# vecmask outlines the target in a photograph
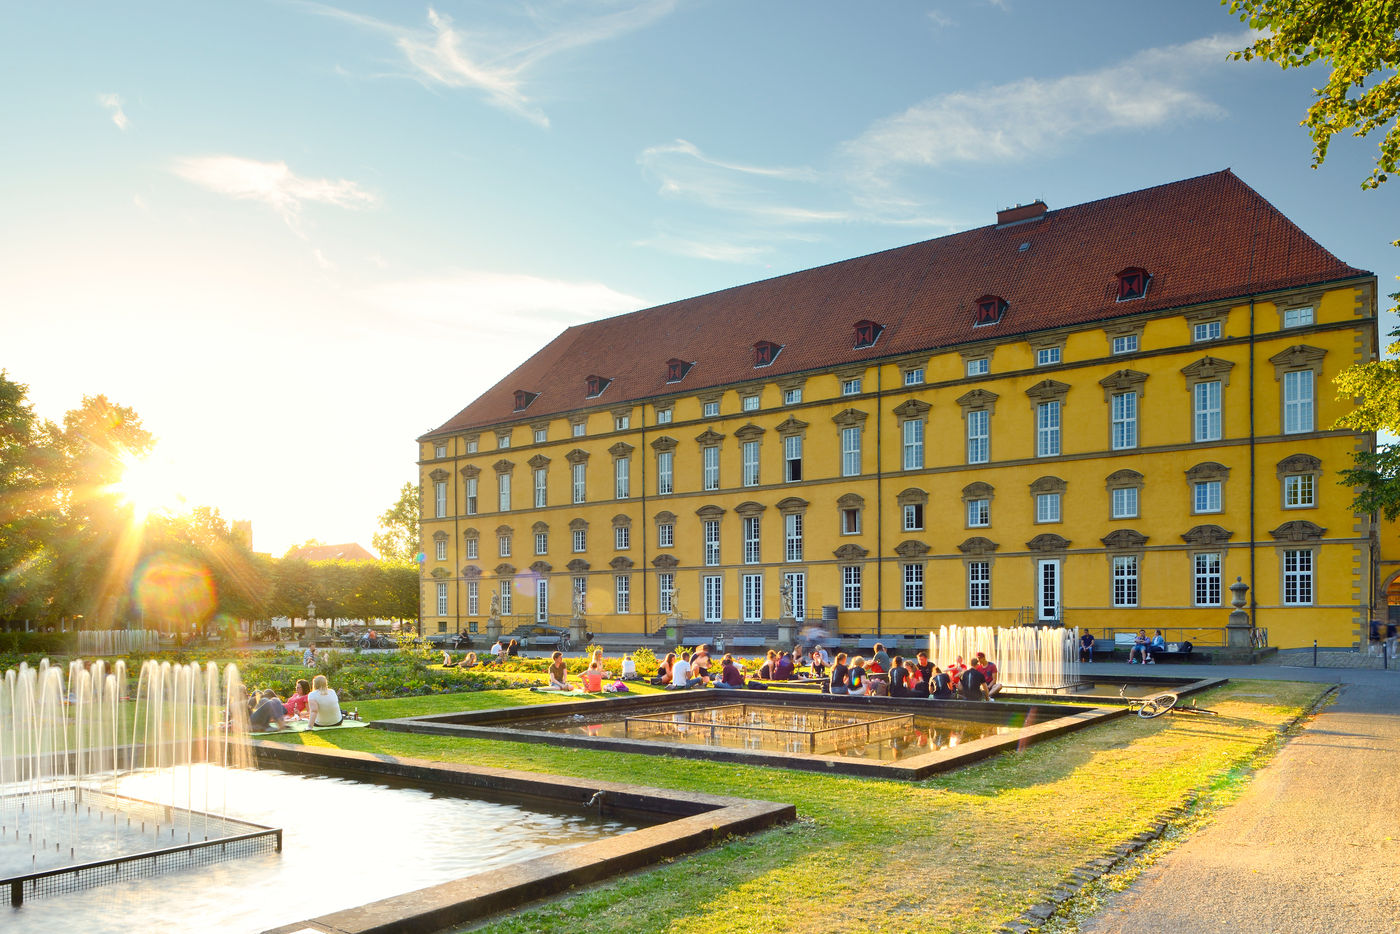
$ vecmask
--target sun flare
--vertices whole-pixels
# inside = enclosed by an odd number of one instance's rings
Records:
[[[178,488],[180,473],[172,461],[152,455],[146,457],[125,459],[122,477],[112,487],[113,491],[132,507],[134,520],[142,521],[153,513],[171,513],[181,511],[185,505],[185,500]]]

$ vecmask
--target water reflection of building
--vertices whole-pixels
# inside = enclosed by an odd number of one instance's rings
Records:
[[[1363,640],[1377,586],[1375,529],[1334,479],[1374,437],[1331,427],[1348,406],[1328,388],[1341,368],[1376,357],[1377,279],[1329,254],[1229,170],[1059,210],[1038,202],[999,212],[992,225],[568,329],[421,442],[423,619],[436,629],[476,628],[495,593],[505,614],[526,621],[581,599],[594,632],[655,633],[675,607],[687,620],[754,624],[777,619],[780,587],[790,586],[798,620],[831,606],[844,633],[916,633],[944,623],[1003,625],[1040,620],[1094,628],[1223,627],[1235,576],[1251,584],[1255,619],[1279,646]]]

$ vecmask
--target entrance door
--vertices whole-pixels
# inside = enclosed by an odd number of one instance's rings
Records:
[[[548,623],[548,581],[542,577],[536,580],[536,617],[537,623],[544,624]]]
[[[1043,621],[1059,621],[1061,617],[1060,598],[1060,561],[1056,559],[1047,559],[1038,561],[1038,620]]]

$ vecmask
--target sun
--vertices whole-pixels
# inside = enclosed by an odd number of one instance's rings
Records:
[[[131,507],[134,521],[143,521],[149,516],[156,513],[174,513],[184,509],[185,501],[178,488],[181,473],[172,461],[153,455],[142,457],[124,458],[122,477],[112,487],[112,491]]]

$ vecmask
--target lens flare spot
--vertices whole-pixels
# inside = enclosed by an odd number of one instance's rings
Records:
[[[217,597],[212,579],[207,569],[184,558],[167,554],[156,554],[144,561],[134,576],[134,597],[148,628],[159,628],[170,632],[190,631],[203,625],[217,609]]]

